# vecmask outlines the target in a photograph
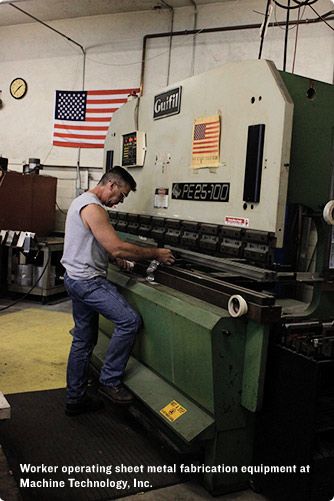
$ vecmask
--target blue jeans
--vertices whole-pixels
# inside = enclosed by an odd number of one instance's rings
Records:
[[[73,317],[75,325],[72,344],[70,351],[67,369],[67,403],[76,403],[85,400],[89,374],[89,366],[92,353],[98,339],[98,314],[102,315],[116,325],[107,352],[105,362],[101,370],[100,379],[101,384],[108,386],[117,386],[120,382],[129,357],[136,333],[141,325],[140,315],[135,311],[118,291],[116,287],[103,277],[96,277],[86,280],[73,280],[65,273],[64,280],[67,291],[72,300]]]

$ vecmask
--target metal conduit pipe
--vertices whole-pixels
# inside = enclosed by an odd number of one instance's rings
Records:
[[[167,85],[169,85],[170,69],[171,62],[172,42],[172,34],[169,38],[169,52],[168,61],[167,80]],[[171,14],[171,18],[170,33],[173,33],[174,19],[174,11],[173,7],[163,0],[160,0],[166,7],[170,9]]]
[[[269,13],[271,2],[271,0],[267,0],[267,2],[265,16],[264,22],[261,30],[260,39],[260,47],[258,59],[261,59],[263,46],[265,34],[267,29],[267,24],[269,20]],[[287,0],[289,1],[291,0]]]
[[[49,25],[43,21],[32,15],[21,8],[11,3],[9,5],[18,10],[24,14],[38,22],[61,36],[65,38],[70,42],[71,42],[79,47],[85,55],[85,51],[82,45],[72,39],[58,30]]]
[[[211,28],[192,30],[188,30],[173,32],[161,33],[157,33],[145,35],[143,39],[142,58],[141,72],[140,85],[140,95],[143,95],[146,49],[147,40],[152,38],[169,37],[191,35],[195,35],[205,33],[225,32],[230,31],[235,31],[253,29],[259,29],[261,26],[261,24],[252,24],[248,25],[241,25],[221,27]],[[299,24],[312,24],[322,22],[322,18],[316,18],[314,19],[307,19],[299,21]],[[334,20],[334,9],[321,16],[327,20]],[[283,26],[287,25],[286,21],[280,21],[282,22],[269,23],[268,27]],[[297,21],[289,21],[289,25],[295,25]]]
[[[287,7],[286,25],[285,30],[284,52],[283,65],[283,71],[286,71],[287,53],[288,38],[288,34],[289,28],[288,30],[289,25],[290,11],[290,0],[288,0]]]
[[[191,76],[193,76],[194,75],[195,59],[196,39],[196,37],[194,34],[193,41],[192,61],[191,66]],[[194,0],[190,0],[190,1],[194,7],[194,24],[193,29],[196,30],[197,28],[197,19],[198,11],[197,6]]]

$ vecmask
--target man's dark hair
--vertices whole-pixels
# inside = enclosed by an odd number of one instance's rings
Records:
[[[132,191],[136,191],[136,182],[130,173],[125,169],[119,166],[115,166],[103,175],[99,182],[102,186],[106,185],[110,180],[115,181],[121,184],[128,184]]]

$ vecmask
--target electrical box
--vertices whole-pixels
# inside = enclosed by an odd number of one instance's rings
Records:
[[[121,136],[121,163],[122,167],[140,167],[144,165],[145,156],[146,150],[146,137],[144,131],[133,131],[135,132],[128,133]]]

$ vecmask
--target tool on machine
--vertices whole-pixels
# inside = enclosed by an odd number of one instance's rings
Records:
[[[248,306],[247,303],[244,298],[240,295],[232,295],[228,302],[228,310],[229,314],[233,317],[239,317],[246,314],[248,310]]]
[[[152,260],[146,270],[146,281],[147,281],[151,283],[155,281],[153,272],[154,273],[158,267],[160,263],[160,262],[156,260]]]
[[[323,217],[327,224],[332,225],[334,225],[334,200],[331,200],[327,202],[323,210]]]

